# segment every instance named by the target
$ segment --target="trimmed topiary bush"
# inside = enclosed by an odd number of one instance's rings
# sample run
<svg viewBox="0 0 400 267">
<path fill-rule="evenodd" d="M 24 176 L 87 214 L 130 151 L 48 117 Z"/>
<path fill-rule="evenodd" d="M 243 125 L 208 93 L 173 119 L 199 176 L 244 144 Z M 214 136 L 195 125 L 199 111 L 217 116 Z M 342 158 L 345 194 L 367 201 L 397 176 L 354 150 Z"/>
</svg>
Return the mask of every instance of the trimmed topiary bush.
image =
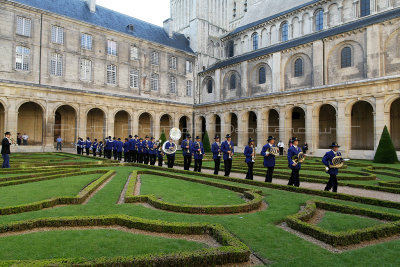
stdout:
<svg viewBox="0 0 400 267">
<path fill-rule="evenodd" d="M 399 161 L 398 160 L 398 159 L 395 148 L 388 130 L 386 126 L 385 126 L 374 158 L 374 163 L 379 163 L 392 164 Z"/>
<path fill-rule="evenodd" d="M 162 130 L 162 133 L 160 137 L 161 142 L 160 146 L 162 146 L 167 140 L 164 130 Z"/>
<path fill-rule="evenodd" d="M 206 153 L 210 153 L 211 151 L 211 147 L 207 131 L 206 131 L 203 138 L 203 144 L 204 150 Z"/>
</svg>

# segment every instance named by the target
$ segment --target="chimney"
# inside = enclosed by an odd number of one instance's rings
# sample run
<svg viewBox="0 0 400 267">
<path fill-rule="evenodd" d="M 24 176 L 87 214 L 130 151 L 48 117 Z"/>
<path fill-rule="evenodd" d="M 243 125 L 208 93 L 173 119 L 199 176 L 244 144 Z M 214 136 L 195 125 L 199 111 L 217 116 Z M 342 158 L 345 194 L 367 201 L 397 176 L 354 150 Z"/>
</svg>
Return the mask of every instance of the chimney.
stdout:
<svg viewBox="0 0 400 267">
<path fill-rule="evenodd" d="M 96 0 L 86 0 L 87 2 L 87 4 L 89 8 L 91 13 L 95 13 L 96 11 Z"/>
<path fill-rule="evenodd" d="M 163 22 L 163 26 L 164 30 L 168 35 L 171 39 L 173 35 L 173 31 L 172 29 L 173 25 L 172 22 L 173 22 L 172 18 L 170 18 L 168 19 Z"/>
</svg>

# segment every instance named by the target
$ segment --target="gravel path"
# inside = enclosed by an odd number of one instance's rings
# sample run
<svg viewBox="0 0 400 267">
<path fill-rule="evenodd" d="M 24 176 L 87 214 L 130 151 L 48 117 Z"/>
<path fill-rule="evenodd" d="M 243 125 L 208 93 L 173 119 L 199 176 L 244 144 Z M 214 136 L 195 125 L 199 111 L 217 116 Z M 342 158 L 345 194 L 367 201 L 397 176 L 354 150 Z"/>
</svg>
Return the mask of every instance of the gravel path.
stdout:
<svg viewBox="0 0 400 267">
<path fill-rule="evenodd" d="M 390 201 L 400 202 L 400 195 L 391 193 L 378 191 L 355 188 L 344 186 L 339 186 L 338 191 L 340 193 L 358 196 L 365 197 L 373 198 Z M 311 189 L 320 190 L 324 190 L 325 184 L 305 182 L 301 182 L 300 187 Z M 289 177 L 289 175 L 287 180 L 274 178 L 273 181 L 274 184 L 287 185 Z M 245 179 L 245 174 L 232 172 L 230 175 L 230 177 Z M 265 177 L 259 176 L 254 176 L 254 180 L 259 181 L 265 181 Z M 213 170 L 209 169 L 202 169 L 202 173 L 213 174 Z M 175 166 L 174 168 L 182 170 L 184 168 L 179 166 Z M 223 175 L 223 171 L 224 170 L 220 171 L 220 175 Z M 301 178 L 301 171 L 300 176 Z"/>
</svg>

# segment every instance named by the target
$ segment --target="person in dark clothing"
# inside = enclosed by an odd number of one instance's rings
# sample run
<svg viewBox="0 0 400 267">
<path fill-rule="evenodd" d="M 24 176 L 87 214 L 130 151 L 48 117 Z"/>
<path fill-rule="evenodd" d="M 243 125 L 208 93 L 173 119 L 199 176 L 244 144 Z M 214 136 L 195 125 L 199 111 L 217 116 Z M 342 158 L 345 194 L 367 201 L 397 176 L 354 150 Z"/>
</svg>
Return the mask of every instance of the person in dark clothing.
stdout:
<svg viewBox="0 0 400 267">
<path fill-rule="evenodd" d="M 11 135 L 11 133 L 6 131 L 4 139 L 2 141 L 2 147 L 1 152 L 3 160 L 3 163 L 2 168 L 10 168 L 9 160 L 10 152 L 10 147 L 12 143 L 10 139 Z"/>
</svg>

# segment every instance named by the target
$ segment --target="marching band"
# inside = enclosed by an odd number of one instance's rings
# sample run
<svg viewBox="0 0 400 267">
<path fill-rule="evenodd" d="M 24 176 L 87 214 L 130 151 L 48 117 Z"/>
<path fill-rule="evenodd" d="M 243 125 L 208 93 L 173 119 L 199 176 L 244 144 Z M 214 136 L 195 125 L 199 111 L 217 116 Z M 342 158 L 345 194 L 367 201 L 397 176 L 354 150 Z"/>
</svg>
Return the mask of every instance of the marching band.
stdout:
<svg viewBox="0 0 400 267">
<path fill-rule="evenodd" d="M 155 165 L 158 161 L 158 166 L 163 167 L 164 156 L 167 156 L 167 168 L 174 168 L 175 156 L 177 149 L 177 145 L 175 142 L 181 138 L 181 131 L 175 127 L 171 131 L 169 140 L 164 143 L 160 140 L 156 142 L 154 137 L 145 136 L 144 140 L 136 134 L 133 138 L 131 134 L 123 143 L 120 138 L 116 139 L 109 136 L 105 140 L 100 142 L 96 139 L 92 142 L 88 136 L 86 141 L 79 137 L 76 144 L 77 154 L 83 155 L 85 149 L 87 156 L 92 151 L 95 158 L 98 154 L 101 158 L 104 150 L 104 158 L 122 160 L 122 152 L 124 156 L 124 162 L 128 162 Z M 217 134 L 214 138 L 215 142 L 211 145 L 212 158 L 214 162 L 214 175 L 218 175 L 222 158 L 224 162 L 224 176 L 229 177 L 232 169 L 232 164 L 235 151 L 235 147 L 230 134 L 226 134 L 224 143 Z M 192 159 L 194 159 L 194 172 L 201 172 L 205 153 L 204 146 L 201 140 L 200 136 L 196 136 L 195 141 L 191 141 L 191 137 L 188 133 L 185 139 L 181 142 L 181 147 L 184 160 L 184 170 L 189 170 L 191 165 Z M 338 150 L 340 146 L 335 142 L 330 146 L 331 150 L 326 153 L 322 160 L 326 168 L 326 172 L 330 175 L 329 181 L 325 187 L 325 191 L 330 191 L 337 192 L 338 183 L 337 181 L 338 169 L 342 167 L 345 161 Z M 291 171 L 288 186 L 300 187 L 300 171 L 306 156 L 299 146 L 300 139 L 294 137 L 290 139 L 291 145 L 287 152 L 287 156 L 288 166 Z M 263 159 L 263 166 L 266 168 L 265 183 L 272 183 L 273 176 L 276 163 L 276 157 L 282 156 L 283 144 L 275 145 L 276 138 L 270 135 L 260 153 Z M 244 150 L 245 161 L 248 167 L 245 179 L 254 180 L 253 171 L 256 160 L 256 147 L 254 139 L 250 138 L 247 145 Z"/>
</svg>

